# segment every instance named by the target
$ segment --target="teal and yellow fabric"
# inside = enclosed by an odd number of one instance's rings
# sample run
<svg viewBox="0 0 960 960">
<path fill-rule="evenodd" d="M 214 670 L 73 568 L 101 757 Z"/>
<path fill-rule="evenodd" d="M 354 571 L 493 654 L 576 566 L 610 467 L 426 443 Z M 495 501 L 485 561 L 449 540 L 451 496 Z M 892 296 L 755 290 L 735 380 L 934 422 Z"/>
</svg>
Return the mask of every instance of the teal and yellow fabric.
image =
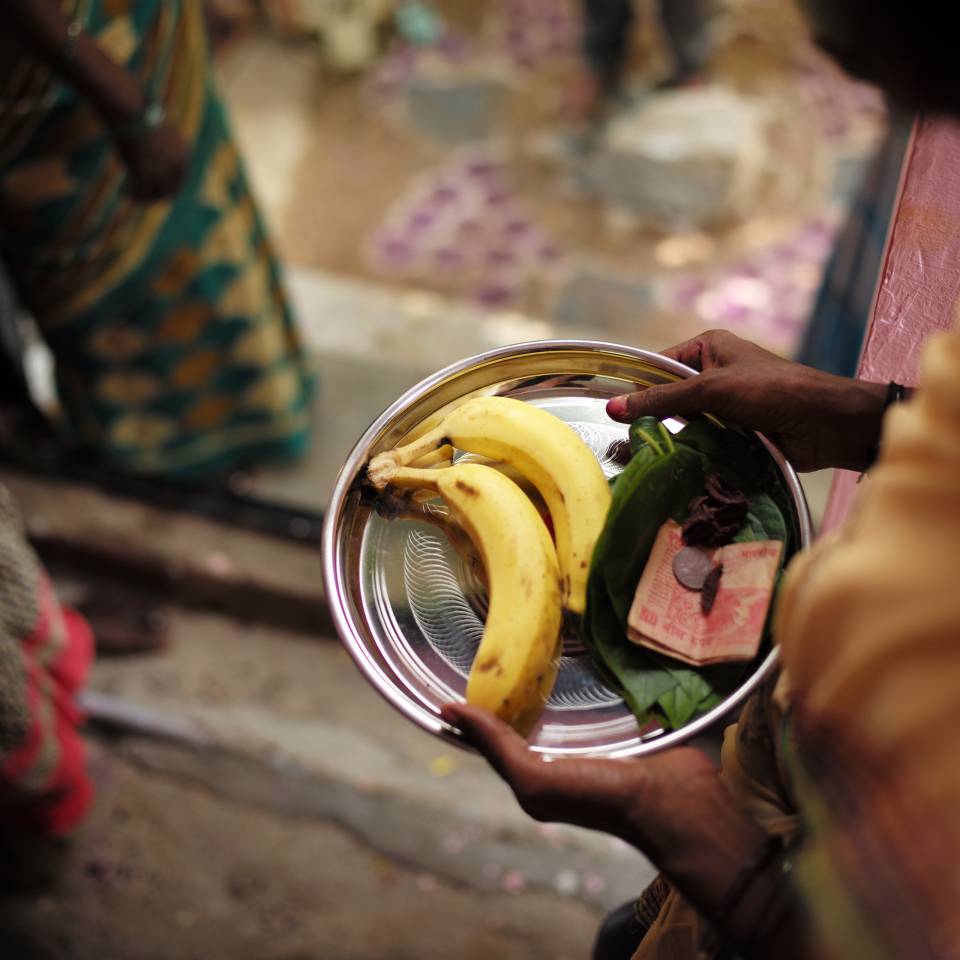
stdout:
<svg viewBox="0 0 960 960">
<path fill-rule="evenodd" d="M 0 252 L 25 307 L 33 313 L 56 359 L 57 384 L 65 414 L 78 439 L 113 464 L 132 470 L 172 475 L 220 472 L 255 461 L 303 454 L 309 439 L 310 374 L 295 331 L 276 260 L 249 188 L 210 70 L 201 4 L 186 0 L 65 0 L 64 11 L 81 20 L 106 51 L 136 75 L 154 101 L 160 102 L 191 148 L 190 170 L 181 192 L 172 201 L 145 206 L 128 199 L 124 189 L 127 174 L 109 136 L 94 110 L 38 62 L 13 49 L 0 56 Z"/>
</svg>

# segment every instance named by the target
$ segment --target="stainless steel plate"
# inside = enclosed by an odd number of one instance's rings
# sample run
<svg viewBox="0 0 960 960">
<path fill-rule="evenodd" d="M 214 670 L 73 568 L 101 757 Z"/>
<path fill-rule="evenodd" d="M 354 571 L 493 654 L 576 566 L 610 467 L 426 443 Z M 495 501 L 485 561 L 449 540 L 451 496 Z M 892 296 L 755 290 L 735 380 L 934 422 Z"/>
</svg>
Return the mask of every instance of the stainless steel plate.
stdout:
<svg viewBox="0 0 960 960">
<path fill-rule="evenodd" d="M 403 520 L 385 521 L 360 504 L 351 484 L 372 455 L 392 447 L 429 417 L 473 394 L 497 394 L 519 398 L 547 409 L 571 425 L 595 452 L 608 476 L 621 469 L 605 455 L 610 443 L 627 435 L 627 427 L 610 421 L 604 412 L 607 399 L 634 389 L 696 375 L 691 369 L 659 355 L 627 346 L 591 341 L 541 341 L 502 348 L 457 363 L 415 386 L 382 414 L 357 443 L 343 467 L 333 492 L 323 534 L 323 562 L 327 597 L 340 638 L 366 677 L 400 712 L 431 733 L 462 746 L 458 732 L 439 718 L 442 703 L 463 698 L 467 675 L 482 632 L 484 608 L 483 592 L 442 532 L 429 524 Z M 724 702 L 678 731 L 640 730 L 621 698 L 605 683 L 577 641 L 567 641 L 554 693 L 529 741 L 534 749 L 550 756 L 632 756 L 653 752 L 689 739 L 731 712 L 774 669 L 778 651 L 772 650 Z M 792 495 L 803 547 L 813 539 L 810 518 L 797 475 L 776 449 L 764 440 Z M 683 422 L 667 424 L 679 430 Z"/>
</svg>

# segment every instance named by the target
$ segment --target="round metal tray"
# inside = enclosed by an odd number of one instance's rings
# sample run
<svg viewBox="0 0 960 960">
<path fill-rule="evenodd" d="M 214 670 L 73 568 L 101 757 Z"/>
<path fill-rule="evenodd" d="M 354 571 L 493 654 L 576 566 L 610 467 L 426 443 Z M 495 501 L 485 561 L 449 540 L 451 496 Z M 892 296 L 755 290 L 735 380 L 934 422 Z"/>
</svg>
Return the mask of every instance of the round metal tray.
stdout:
<svg viewBox="0 0 960 960">
<path fill-rule="evenodd" d="M 586 341 L 540 341 L 502 348 L 456 363 L 418 384 L 382 413 L 358 441 L 341 470 L 332 495 L 323 533 L 323 568 L 328 601 L 338 633 L 355 662 L 375 688 L 404 715 L 429 732 L 464 747 L 458 731 L 439 718 L 442 703 L 463 699 L 466 680 L 483 628 L 484 600 L 482 591 L 441 530 L 432 525 L 406 520 L 385 521 L 361 504 L 353 485 L 358 473 L 374 454 L 396 446 L 406 435 L 467 396 L 499 394 L 538 404 L 569 423 L 594 451 L 608 476 L 622 469 L 604 455 L 612 441 L 625 437 L 628 429 L 605 416 L 606 400 L 634 389 L 696 375 L 693 370 L 658 354 L 610 343 Z M 567 640 L 555 689 L 529 742 L 533 749 L 549 756 L 633 756 L 654 752 L 687 740 L 716 723 L 737 706 L 772 672 L 778 659 L 775 648 L 752 668 L 743 683 L 716 707 L 677 731 L 641 729 L 619 696 L 604 681 L 579 643 Z M 803 492 L 794 470 L 768 441 L 763 439 L 792 496 L 803 547 L 811 544 L 812 528 Z M 682 421 L 669 421 L 668 426 L 679 430 Z"/>
</svg>

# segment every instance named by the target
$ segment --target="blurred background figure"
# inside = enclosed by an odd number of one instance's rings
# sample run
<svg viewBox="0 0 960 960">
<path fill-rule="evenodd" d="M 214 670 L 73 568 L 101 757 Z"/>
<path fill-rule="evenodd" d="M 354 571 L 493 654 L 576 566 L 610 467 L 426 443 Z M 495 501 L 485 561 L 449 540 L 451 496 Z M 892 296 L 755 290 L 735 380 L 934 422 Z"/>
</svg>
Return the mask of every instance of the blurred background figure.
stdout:
<svg viewBox="0 0 960 960">
<path fill-rule="evenodd" d="M 625 71 L 629 62 L 637 0 L 581 0 L 583 11 L 583 45 L 584 64 L 572 89 L 572 105 L 578 119 L 585 120 L 595 116 L 609 99 L 622 91 Z M 704 0 L 658 0 L 656 6 L 664 38 L 672 64 L 672 71 L 658 84 L 662 88 L 681 86 L 695 82 L 700 78 L 709 50 L 707 31 L 708 19 Z"/>
<path fill-rule="evenodd" d="M 396 10 L 422 6 L 414 0 L 287 0 L 263 0 L 261 5 L 274 27 L 282 33 L 292 36 L 298 35 L 312 37 L 320 44 L 325 62 L 330 69 L 344 73 L 355 73 L 372 66 L 380 51 L 382 33 Z"/>
<path fill-rule="evenodd" d="M 55 358 L 58 396 L 74 439 L 107 462 L 131 470 L 170 475 L 221 473 L 251 462 L 297 456 L 306 450 L 309 436 L 309 379 L 271 245 L 251 193 L 210 71 L 202 5 L 184 0 L 79 0 L 71 5 L 45 0 L 29 4 L 5 0 L 0 6 L 9 27 L 0 44 L 0 254 L 23 307 L 31 312 Z"/>
<path fill-rule="evenodd" d="M 46 574 L 26 541 L 18 511 L 7 489 L 0 483 L 0 885 L 16 879 L 6 875 L 14 860 L 8 849 L 13 837 L 26 832 L 27 841 L 70 833 L 83 819 L 93 799 L 93 788 L 87 774 L 84 746 L 77 729 L 82 717 L 74 699 L 86 680 L 93 653 L 92 634 L 85 619 L 58 603 Z"/>
<path fill-rule="evenodd" d="M 113 464 L 156 475 L 233 475 L 236 468 L 312 448 L 310 457 L 253 472 L 246 491 L 320 511 L 341 457 L 358 430 L 406 388 L 442 365 L 499 344 L 550 336 L 597 338 L 654 347 L 711 327 L 726 327 L 789 355 L 804 341 L 826 263 L 886 122 L 877 91 L 844 77 L 813 48 L 789 0 L 502 0 L 480 7 L 465 0 L 205 0 L 203 4 L 84 3 L 47 22 L 45 40 L 30 25 L 57 4 L 0 3 L 17 17 L 0 85 L 0 203 L 0 260 L 54 353 L 59 401 L 73 435 Z M 889 148 L 879 201 L 857 198 L 857 211 L 869 209 L 869 256 L 838 254 L 830 294 L 855 294 L 859 306 L 822 297 L 814 332 L 818 364 L 854 356 L 895 186 L 902 136 Z M 294 329 L 272 251 L 274 237 L 298 318 Z M 590 121 L 570 131 L 569 91 L 581 90 L 579 115 Z M 310 399 L 302 343 L 321 386 Z M 227 130 L 220 90 L 235 121 L 236 142 Z M 842 350 L 830 332 L 837 318 L 847 332 Z M 198 5 L 205 14 L 216 57 L 209 55 Z M 844 265 L 856 258 L 856 292 Z M 247 169 L 259 202 L 249 199 Z"/>
</svg>

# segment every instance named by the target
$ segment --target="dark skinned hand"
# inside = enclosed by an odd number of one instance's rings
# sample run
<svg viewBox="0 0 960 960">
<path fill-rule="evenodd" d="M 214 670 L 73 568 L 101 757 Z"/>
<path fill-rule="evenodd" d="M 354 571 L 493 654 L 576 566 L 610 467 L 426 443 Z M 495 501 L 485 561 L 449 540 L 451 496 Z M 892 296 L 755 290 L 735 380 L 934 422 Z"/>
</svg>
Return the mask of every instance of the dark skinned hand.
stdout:
<svg viewBox="0 0 960 960">
<path fill-rule="evenodd" d="M 880 433 L 886 386 L 832 375 L 784 359 L 726 331 L 713 330 L 664 351 L 665 355 L 700 371 L 702 375 L 670 384 L 653 386 L 608 402 L 607 413 L 615 420 L 629 422 L 641 416 L 694 416 L 708 412 L 731 424 L 764 433 L 801 472 L 833 467 L 864 470 L 872 461 Z"/>
<path fill-rule="evenodd" d="M 568 823 L 617 836 L 644 852 L 682 894 L 706 916 L 714 916 L 723 908 L 742 865 L 751 861 L 767 834 L 742 810 L 720 777 L 720 770 L 699 750 L 685 746 L 638 759 L 583 758 L 547 760 L 529 749 L 525 740 L 499 719 L 477 707 L 451 703 L 441 709 L 443 720 L 459 729 L 464 738 L 477 749 L 511 788 L 524 811 L 537 820 Z M 808 957 L 802 916 L 783 914 L 772 927 L 767 924 L 768 909 L 780 881 L 779 862 L 774 862 L 724 916 L 719 931 L 733 943 L 752 943 L 752 948 L 743 954 L 751 958 L 773 956 L 788 960 Z"/>
<path fill-rule="evenodd" d="M 167 121 L 154 128 L 146 130 L 129 137 L 118 137 L 116 143 L 129 175 L 129 193 L 134 199 L 147 203 L 170 198 L 176 195 L 183 183 L 189 164 L 189 151 L 177 128 Z"/>
<path fill-rule="evenodd" d="M 526 741 L 510 727 L 487 711 L 464 704 L 449 703 L 442 708 L 442 718 L 459 729 L 467 741 L 478 750 L 511 788 L 524 812 L 540 821 L 563 822 L 616 835 L 657 859 L 661 852 L 676 843 L 679 834 L 689 834 L 698 821 L 712 813 L 711 798 L 728 794 L 719 781 L 719 770 L 702 751 L 685 746 L 653 755 L 642 760 L 584 758 L 547 760 L 529 749 Z"/>
</svg>

